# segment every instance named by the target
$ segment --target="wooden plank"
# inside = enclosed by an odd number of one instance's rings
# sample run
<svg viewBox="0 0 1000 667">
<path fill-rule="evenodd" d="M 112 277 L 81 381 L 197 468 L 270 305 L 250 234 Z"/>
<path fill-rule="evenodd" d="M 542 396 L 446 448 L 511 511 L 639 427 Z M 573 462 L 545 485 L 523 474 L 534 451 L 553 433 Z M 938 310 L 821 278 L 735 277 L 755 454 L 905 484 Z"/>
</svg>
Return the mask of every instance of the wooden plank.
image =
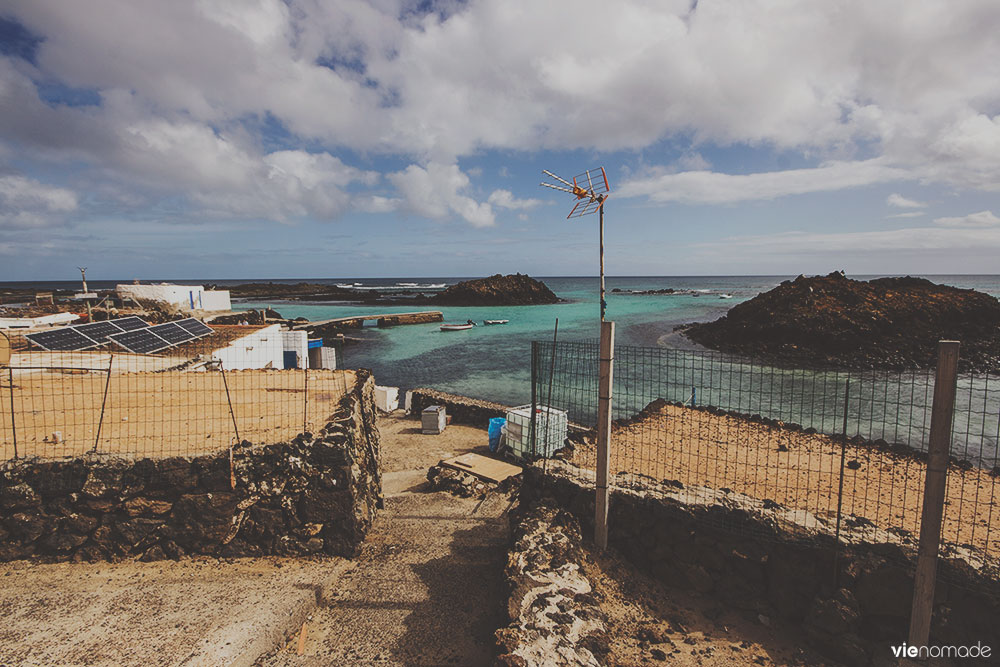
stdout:
<svg viewBox="0 0 1000 667">
<path fill-rule="evenodd" d="M 307 628 L 306 623 L 303 623 L 299 636 L 297 645 L 296 656 L 302 656 L 305 651 L 306 638 L 307 634 Z"/>
<path fill-rule="evenodd" d="M 522 473 L 522 467 L 473 453 L 468 453 L 451 459 L 441 461 L 440 465 L 470 473 L 482 479 L 493 482 L 499 482 Z"/>
<path fill-rule="evenodd" d="M 909 633 L 909 645 L 914 646 L 928 646 L 932 616 L 937 564 L 946 482 L 946 475 L 950 448 L 960 343 L 956 341 L 939 341 L 937 372 L 935 380 L 928 448 L 928 459 L 921 518 L 921 525 Z"/>
</svg>

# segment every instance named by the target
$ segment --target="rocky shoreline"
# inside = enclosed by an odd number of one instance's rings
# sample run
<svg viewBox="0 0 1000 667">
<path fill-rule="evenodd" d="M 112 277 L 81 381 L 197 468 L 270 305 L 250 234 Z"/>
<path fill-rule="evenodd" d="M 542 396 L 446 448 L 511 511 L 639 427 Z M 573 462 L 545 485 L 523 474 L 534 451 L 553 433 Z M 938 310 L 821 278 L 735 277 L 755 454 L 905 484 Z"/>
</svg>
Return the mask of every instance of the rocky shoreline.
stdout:
<svg viewBox="0 0 1000 667">
<path fill-rule="evenodd" d="M 960 369 L 966 372 L 979 372 L 1000 369 L 1000 301 L 984 293 L 937 284 L 922 278 L 881 278 L 865 282 L 849 279 L 840 271 L 824 276 L 797 278 L 736 306 L 714 322 L 688 324 L 681 328 L 687 338 L 708 348 L 780 365 L 816 368 L 909 370 L 934 367 L 938 339 L 961 340 Z"/>
<path fill-rule="evenodd" d="M 549 304 L 561 302 L 559 298 L 542 282 L 522 273 L 505 275 L 497 274 L 484 278 L 459 282 L 438 292 L 416 289 L 393 289 L 375 290 L 316 283 L 302 282 L 293 284 L 275 283 L 246 283 L 228 287 L 234 300 L 278 299 L 292 301 L 335 301 L 363 305 L 466 306 L 500 306 Z"/>
</svg>

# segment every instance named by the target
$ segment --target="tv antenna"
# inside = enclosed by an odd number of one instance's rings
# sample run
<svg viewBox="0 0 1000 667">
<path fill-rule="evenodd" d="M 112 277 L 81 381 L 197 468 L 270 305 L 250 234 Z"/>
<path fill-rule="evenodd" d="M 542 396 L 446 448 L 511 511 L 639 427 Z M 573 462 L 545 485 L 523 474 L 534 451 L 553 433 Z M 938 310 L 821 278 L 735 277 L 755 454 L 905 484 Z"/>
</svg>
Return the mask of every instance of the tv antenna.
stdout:
<svg viewBox="0 0 1000 667">
<path fill-rule="evenodd" d="M 558 181 L 561 185 L 543 182 L 539 185 L 571 194 L 576 197 L 576 202 L 566 219 L 575 218 L 594 213 L 599 213 L 599 245 L 600 267 L 600 318 L 603 323 L 605 319 L 606 304 L 605 295 L 604 257 L 604 204 L 609 196 L 610 189 L 604 167 L 598 167 L 593 169 L 589 169 L 573 178 L 572 183 L 547 170 L 542 170 L 544 174 Z"/>
</svg>

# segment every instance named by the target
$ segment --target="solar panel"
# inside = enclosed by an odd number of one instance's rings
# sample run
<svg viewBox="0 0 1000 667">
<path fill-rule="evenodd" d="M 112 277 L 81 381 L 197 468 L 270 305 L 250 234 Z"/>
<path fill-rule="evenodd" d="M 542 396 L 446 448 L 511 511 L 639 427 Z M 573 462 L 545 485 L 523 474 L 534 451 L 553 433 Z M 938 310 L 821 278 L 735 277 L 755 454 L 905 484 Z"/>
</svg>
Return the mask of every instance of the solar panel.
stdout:
<svg viewBox="0 0 1000 667">
<path fill-rule="evenodd" d="M 123 330 L 117 326 L 111 321 L 101 321 L 72 327 L 72 328 L 97 342 L 102 344 L 107 342 L 111 334 L 119 333 Z"/>
<path fill-rule="evenodd" d="M 138 317 L 134 316 L 127 317 L 113 320 L 109 320 L 124 331 L 131 331 L 149 327 L 149 324 Z"/>
<path fill-rule="evenodd" d="M 141 330 L 128 331 L 117 334 L 110 335 L 111 340 L 131 352 L 143 354 L 149 354 L 170 347 L 170 343 L 159 336 L 152 332 L 152 329 L 139 329 Z"/>
<path fill-rule="evenodd" d="M 199 338 L 212 334 L 213 330 L 199 320 L 192 318 L 184 319 L 173 323 L 177 325 L 195 336 Z"/>
<path fill-rule="evenodd" d="M 194 339 L 194 335 L 177 325 L 176 323 L 171 322 L 155 326 L 148 330 L 167 341 L 172 345 L 177 345 Z"/>
<path fill-rule="evenodd" d="M 98 343 L 86 335 L 70 327 L 64 327 L 25 335 L 26 338 L 45 350 L 56 351 L 82 350 L 96 347 Z"/>
</svg>

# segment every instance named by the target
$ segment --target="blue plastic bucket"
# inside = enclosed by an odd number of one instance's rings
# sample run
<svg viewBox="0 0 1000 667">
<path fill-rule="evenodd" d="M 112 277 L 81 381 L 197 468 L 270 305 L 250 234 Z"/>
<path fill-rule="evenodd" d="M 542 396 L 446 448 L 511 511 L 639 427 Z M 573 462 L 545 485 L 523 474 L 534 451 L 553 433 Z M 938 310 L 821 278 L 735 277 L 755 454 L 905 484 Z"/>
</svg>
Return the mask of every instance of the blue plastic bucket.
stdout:
<svg viewBox="0 0 1000 667">
<path fill-rule="evenodd" d="M 489 424 L 489 450 L 495 452 L 499 447 L 503 428 L 506 422 L 505 418 L 499 417 L 501 418 L 491 418 Z"/>
</svg>

